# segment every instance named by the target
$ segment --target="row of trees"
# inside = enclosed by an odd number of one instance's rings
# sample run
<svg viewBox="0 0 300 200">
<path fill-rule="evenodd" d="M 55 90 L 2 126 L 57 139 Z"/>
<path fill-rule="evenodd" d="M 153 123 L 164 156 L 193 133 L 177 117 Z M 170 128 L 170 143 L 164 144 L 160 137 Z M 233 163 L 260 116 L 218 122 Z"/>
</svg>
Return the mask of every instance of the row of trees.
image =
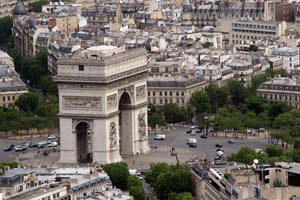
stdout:
<svg viewBox="0 0 300 200">
<path fill-rule="evenodd" d="M 138 177 L 134 175 L 130 175 L 129 170 L 127 164 L 123 162 L 118 162 L 120 163 L 115 163 L 103 165 L 102 167 L 104 170 L 108 175 L 113 185 L 114 186 L 122 190 L 123 190 L 129 191 L 129 194 L 133 196 L 135 200 L 145 200 L 146 196 L 146 194 L 143 188 L 143 186 L 142 182 Z"/>
<path fill-rule="evenodd" d="M 269 144 L 265 151 L 257 151 L 253 148 L 249 147 L 242 147 L 237 153 L 230 156 L 228 158 L 229 161 L 234 161 L 247 164 L 252 164 L 254 160 L 254 159 L 258 159 L 260 163 L 265 163 L 284 162 L 300 162 L 300 150 L 298 149 L 293 149 L 286 151 L 284 151 L 284 149 L 277 145 L 271 144 L 270 146 Z"/>
<path fill-rule="evenodd" d="M 193 191 L 193 184 L 191 172 L 189 167 L 185 165 L 175 164 L 177 165 L 169 165 L 165 163 L 159 163 L 151 166 L 150 171 L 146 174 L 145 179 L 149 184 L 153 187 L 156 194 L 159 199 L 170 199 L 174 200 L 181 199 L 190 200 L 194 200 L 194 197 L 191 195 Z"/>
</svg>

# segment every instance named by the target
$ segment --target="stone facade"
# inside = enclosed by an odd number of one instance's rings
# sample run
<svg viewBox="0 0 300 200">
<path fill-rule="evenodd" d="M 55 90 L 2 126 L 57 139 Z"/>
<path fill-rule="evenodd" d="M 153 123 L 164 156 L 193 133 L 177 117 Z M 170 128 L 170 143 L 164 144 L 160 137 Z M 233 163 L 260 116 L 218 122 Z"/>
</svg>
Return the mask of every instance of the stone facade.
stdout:
<svg viewBox="0 0 300 200">
<path fill-rule="evenodd" d="M 146 52 L 142 49 L 127 51 L 123 47 L 103 46 L 98 47 L 93 47 L 77 53 L 70 57 L 65 57 L 58 60 L 58 71 L 55 79 L 58 83 L 59 90 L 60 112 L 61 155 L 60 161 L 64 163 L 77 163 L 79 160 L 78 155 L 85 155 L 90 159 L 89 162 L 106 163 L 121 161 L 121 155 L 133 155 L 139 153 L 144 153 L 148 151 L 147 114 L 147 95 L 146 80 L 147 76 L 146 65 L 147 65 Z M 83 154 L 78 151 L 78 140 L 87 140 L 88 146 Z M 78 128 L 83 123 L 87 125 L 83 138 L 80 139 Z"/>
</svg>

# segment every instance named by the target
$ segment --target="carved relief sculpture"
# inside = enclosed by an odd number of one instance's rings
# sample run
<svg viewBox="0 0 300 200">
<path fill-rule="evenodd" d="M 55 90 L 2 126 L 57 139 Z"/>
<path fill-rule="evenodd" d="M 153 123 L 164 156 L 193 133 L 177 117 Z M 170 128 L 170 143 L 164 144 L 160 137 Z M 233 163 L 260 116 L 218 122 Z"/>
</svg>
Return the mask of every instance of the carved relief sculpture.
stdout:
<svg viewBox="0 0 300 200">
<path fill-rule="evenodd" d="M 143 85 L 136 88 L 136 95 L 137 99 L 144 98 L 146 96 L 145 87 L 146 89 L 145 85 Z"/>
<path fill-rule="evenodd" d="M 110 135 L 110 148 L 112 148 L 116 147 L 117 143 L 117 137 L 116 139 L 117 134 L 116 130 L 116 126 L 115 122 L 111 122 L 110 125 L 110 133 L 109 131 Z"/>
<path fill-rule="evenodd" d="M 117 94 L 113 94 L 115 95 L 111 95 L 107 97 L 107 107 L 109 108 L 113 108 L 117 106 Z"/>
<path fill-rule="evenodd" d="M 138 133 L 140 137 L 140 138 L 145 136 L 146 134 L 146 126 L 145 113 L 141 112 L 140 114 L 139 112 L 138 119 Z"/>
<path fill-rule="evenodd" d="M 80 97 L 70 96 L 66 97 L 67 96 L 63 97 L 64 101 L 64 107 L 66 108 L 70 108 L 74 109 L 79 108 L 79 109 L 96 108 L 101 110 L 101 98 L 99 97 Z"/>
</svg>

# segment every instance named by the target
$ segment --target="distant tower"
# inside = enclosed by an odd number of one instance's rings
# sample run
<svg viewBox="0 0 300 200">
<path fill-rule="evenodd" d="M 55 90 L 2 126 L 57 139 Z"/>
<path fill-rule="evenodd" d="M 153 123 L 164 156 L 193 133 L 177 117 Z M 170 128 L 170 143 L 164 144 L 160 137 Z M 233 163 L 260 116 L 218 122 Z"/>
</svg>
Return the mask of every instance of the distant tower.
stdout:
<svg viewBox="0 0 300 200">
<path fill-rule="evenodd" d="M 120 1 L 117 8 L 116 16 L 116 20 L 117 24 L 122 25 L 123 24 L 123 20 L 122 5 L 122 0 L 120 0 Z"/>
<path fill-rule="evenodd" d="M 27 12 L 22 0 L 18 0 L 17 3 L 17 4 L 13 10 L 13 15 L 25 15 L 26 13 Z"/>
</svg>

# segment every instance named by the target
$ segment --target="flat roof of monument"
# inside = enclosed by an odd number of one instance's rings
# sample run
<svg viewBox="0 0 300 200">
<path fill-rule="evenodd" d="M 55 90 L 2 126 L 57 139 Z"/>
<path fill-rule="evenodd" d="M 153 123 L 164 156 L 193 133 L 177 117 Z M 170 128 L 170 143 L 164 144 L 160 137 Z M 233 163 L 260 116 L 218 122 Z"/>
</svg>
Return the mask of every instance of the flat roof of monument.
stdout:
<svg viewBox="0 0 300 200">
<path fill-rule="evenodd" d="M 88 48 L 87 49 L 87 50 L 96 51 L 110 51 L 115 49 L 119 49 L 118 48 L 117 46 L 101 45 L 99 46 L 95 46 Z"/>
</svg>

